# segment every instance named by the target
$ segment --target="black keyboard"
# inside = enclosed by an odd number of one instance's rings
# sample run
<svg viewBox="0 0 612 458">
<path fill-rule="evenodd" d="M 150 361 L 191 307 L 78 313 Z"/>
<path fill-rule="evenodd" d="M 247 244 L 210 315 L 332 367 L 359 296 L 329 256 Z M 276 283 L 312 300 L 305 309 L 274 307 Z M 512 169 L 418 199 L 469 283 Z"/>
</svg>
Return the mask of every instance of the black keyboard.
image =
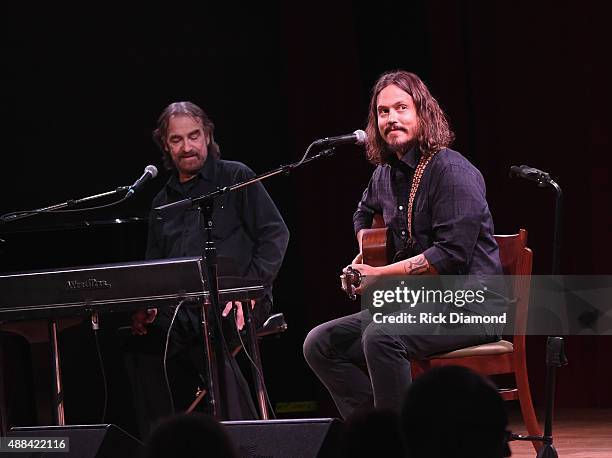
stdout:
<svg viewBox="0 0 612 458">
<path fill-rule="evenodd" d="M 6 274 L 0 276 L 0 321 L 88 315 L 94 312 L 127 311 L 150 306 L 161 307 L 175 304 L 183 299 L 199 304 L 209 297 L 208 289 L 202 279 L 204 263 L 201 257 L 179 258 L 119 263 Z M 238 277 L 219 277 L 219 294 L 221 302 L 255 299 L 263 297 L 263 286 Z"/>
</svg>

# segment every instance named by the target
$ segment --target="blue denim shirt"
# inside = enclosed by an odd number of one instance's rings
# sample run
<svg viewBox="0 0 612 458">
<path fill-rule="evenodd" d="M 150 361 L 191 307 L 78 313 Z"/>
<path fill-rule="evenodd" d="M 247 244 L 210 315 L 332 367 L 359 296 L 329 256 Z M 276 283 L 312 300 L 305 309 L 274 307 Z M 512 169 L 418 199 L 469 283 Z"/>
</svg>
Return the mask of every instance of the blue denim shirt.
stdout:
<svg viewBox="0 0 612 458">
<path fill-rule="evenodd" d="M 427 260 L 441 274 L 468 274 L 501 275 L 502 271 L 497 243 L 495 239 L 493 222 L 486 199 L 485 183 L 481 174 L 462 154 L 445 147 L 435 155 L 426 167 L 414 200 L 412 229 L 417 253 L 423 253 Z M 411 180 L 395 165 L 386 164 L 377 166 L 353 217 L 355 232 L 371 227 L 374 213 L 382 214 L 386 226 L 391 229 L 396 250 L 403 248 L 408 241 L 407 210 Z M 421 154 L 414 148 L 405 154 L 401 160 L 414 173 Z"/>
</svg>

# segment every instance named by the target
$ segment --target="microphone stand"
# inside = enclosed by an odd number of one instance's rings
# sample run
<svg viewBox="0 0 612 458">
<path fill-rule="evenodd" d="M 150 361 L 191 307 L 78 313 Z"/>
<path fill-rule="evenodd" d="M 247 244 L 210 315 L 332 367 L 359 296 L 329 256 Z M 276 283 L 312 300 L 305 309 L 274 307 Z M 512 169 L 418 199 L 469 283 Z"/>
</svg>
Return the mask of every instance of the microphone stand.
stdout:
<svg viewBox="0 0 612 458">
<path fill-rule="evenodd" d="M 200 204 L 200 202 L 211 199 L 213 200 L 222 195 L 282 173 L 288 174 L 293 170 L 305 164 L 318 159 L 331 156 L 336 152 L 334 147 L 324 150 L 316 155 L 292 164 L 284 165 L 270 171 L 257 175 L 254 177 L 232 185 L 223 187 L 204 195 L 194 198 L 188 198 L 154 208 L 161 216 L 172 217 L 186 209 L 192 208 Z"/>
<path fill-rule="evenodd" d="M 53 383 L 52 400 L 53 412 L 52 412 L 54 423 L 59 426 L 65 426 L 64 400 L 61 374 L 60 353 L 58 337 L 58 327 L 56 318 L 50 318 L 48 321 L 48 332 L 50 344 L 50 353 L 51 369 L 53 376 Z M 93 200 L 129 190 L 129 186 L 123 186 L 110 191 L 98 194 L 75 200 L 71 199 L 65 202 L 29 211 L 17 212 L 7 214 L 0 216 L 0 221 L 6 223 L 15 221 L 43 213 L 62 209 L 68 207 L 72 207 Z M 94 311 L 91 318 L 94 331 L 98 331 L 99 325 L 97 312 Z"/>
<path fill-rule="evenodd" d="M 125 191 L 127 191 L 131 188 L 128 186 L 122 186 L 113 190 L 79 199 L 70 199 L 64 202 L 46 207 L 36 209 L 10 213 L 0 216 L 0 222 L 10 222 L 18 220 L 42 213 L 51 212 L 69 207 L 73 207 L 89 201 L 119 193 Z"/>
<path fill-rule="evenodd" d="M 282 173 L 287 174 L 301 166 L 314 160 L 333 155 L 335 151 L 334 147 L 324 150 L 309 158 L 305 157 L 298 162 L 285 165 L 232 185 L 221 188 L 196 198 L 189 198 L 154 208 L 162 218 L 170 218 L 189 208 L 196 208 L 202 215 L 203 228 L 206 238 L 202 255 L 205 265 L 202 275 L 204 284 L 208 285 L 209 291 L 209 304 L 203 303 L 200 312 L 204 348 L 206 361 L 205 362 L 208 372 L 207 382 L 208 402 L 211 415 L 221 420 L 226 406 L 221 405 L 218 361 L 216 349 L 220 339 L 223 350 L 230 356 L 223 334 L 221 317 L 216 250 L 212 234 L 214 226 L 213 219 L 214 200 L 222 195 L 245 187 Z M 212 309 L 212 314 L 207 308 L 208 304 Z M 307 153 L 314 144 L 309 145 Z M 251 340 L 257 336 L 250 335 Z"/>
<path fill-rule="evenodd" d="M 555 191 L 556 198 L 555 199 L 555 212 L 554 223 L 553 246 L 552 275 L 560 275 L 560 252 L 562 228 L 562 210 L 563 196 L 561 188 L 552 178 L 547 182 Z"/>
<path fill-rule="evenodd" d="M 558 458 L 558 454 L 553 444 L 553 422 L 556 382 L 556 368 L 569 364 L 565 354 L 563 337 L 557 336 L 548 336 L 546 349 L 546 406 L 544 432 L 543 436 L 527 436 L 513 435 L 513 440 L 533 440 L 543 442 L 543 447 L 537 452 L 537 458 Z M 546 173 L 538 173 L 536 180 L 538 187 L 551 187 L 556 191 L 553 242 L 552 275 L 560 275 L 560 256 L 562 225 L 562 212 L 563 196 L 561 187 Z"/>
<path fill-rule="evenodd" d="M 558 454 L 553 445 L 553 420 L 556 384 L 556 368 L 567 365 L 568 361 L 565 354 L 563 337 L 557 336 L 548 336 L 547 341 L 546 364 L 547 368 L 546 375 L 546 407 L 545 422 L 543 442 L 544 446 L 537 454 L 537 458 L 557 458 Z M 560 256 L 562 225 L 562 210 L 563 196 L 561 187 L 552 178 L 548 178 L 547 184 L 555 190 L 555 209 L 553 243 L 552 275 L 560 275 Z"/>
</svg>

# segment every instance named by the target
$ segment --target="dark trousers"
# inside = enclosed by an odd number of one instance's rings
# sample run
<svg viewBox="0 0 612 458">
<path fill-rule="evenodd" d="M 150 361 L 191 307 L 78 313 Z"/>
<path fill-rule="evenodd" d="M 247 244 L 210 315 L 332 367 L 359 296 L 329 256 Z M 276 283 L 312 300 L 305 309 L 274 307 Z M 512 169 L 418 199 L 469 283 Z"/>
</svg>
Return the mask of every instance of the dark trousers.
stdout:
<svg viewBox="0 0 612 458">
<path fill-rule="evenodd" d="M 168 390 L 163 371 L 163 356 L 132 351 L 125 354 L 125 362 L 132 389 L 140 437 L 146 439 L 156 424 L 173 413 Z M 206 388 L 206 372 L 197 370 L 198 365 L 204 367 L 203 354 L 197 344 L 183 349 L 179 355 L 174 355 L 167 360 L 167 371 L 174 404 L 175 413 L 184 412 L 195 399 L 198 388 Z M 221 398 L 215 401 L 224 407 L 224 420 L 241 420 L 254 419 L 257 415 L 250 396 L 249 388 L 236 363 L 233 359 L 218 357 L 218 368 L 220 375 Z M 207 403 L 206 398 L 200 403 L 198 410 L 206 410 Z"/>
<path fill-rule="evenodd" d="M 304 355 L 309 365 L 329 391 L 342 417 L 346 418 L 356 409 L 374 407 L 399 411 L 404 394 L 411 382 L 411 360 L 470 346 L 500 340 L 496 333 L 482 326 L 482 333 L 474 332 L 474 325 L 469 325 L 470 335 L 461 335 L 461 326 L 454 326 L 452 330 L 441 330 L 438 324 L 426 324 L 410 325 L 400 334 L 395 326 L 372 323 L 372 315 L 367 309 L 358 313 L 333 320 L 322 324 L 310 331 L 304 342 Z"/>
<path fill-rule="evenodd" d="M 141 336 L 131 336 L 126 344 L 124 361 L 132 389 L 141 438 L 148 437 L 153 427 L 162 419 L 172 414 L 171 403 L 163 369 L 163 357 L 166 337 L 173 309 L 161 311 L 153 325 L 149 326 L 147 335 Z M 170 387 L 176 413 L 185 411 L 196 397 L 197 388 L 205 388 L 208 375 L 206 369 L 204 347 L 197 309 L 184 308 L 179 311 L 172 328 L 166 364 Z M 222 415 L 224 420 L 244 420 L 257 418 L 257 413 L 252 400 L 249 387 L 234 357 L 226 355 L 220 343 L 216 345 L 220 393 L 222 399 L 216 400 L 223 408 Z M 238 346 L 239 342 L 231 315 L 222 322 L 229 353 Z M 262 314 L 270 311 L 270 303 L 262 303 L 260 310 Z M 205 399 L 199 406 L 203 407 L 207 404 Z M 257 317 L 256 326 L 262 318 Z"/>
</svg>

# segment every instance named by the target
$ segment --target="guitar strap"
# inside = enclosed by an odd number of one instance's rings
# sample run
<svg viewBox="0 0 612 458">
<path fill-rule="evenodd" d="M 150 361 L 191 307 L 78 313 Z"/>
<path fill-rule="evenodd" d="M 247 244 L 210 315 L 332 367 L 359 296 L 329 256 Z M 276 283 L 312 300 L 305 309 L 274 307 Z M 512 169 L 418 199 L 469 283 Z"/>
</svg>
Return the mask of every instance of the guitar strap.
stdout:
<svg viewBox="0 0 612 458">
<path fill-rule="evenodd" d="M 414 200 L 421 181 L 422 177 L 427 166 L 435 154 L 435 153 L 423 154 L 421 157 L 413 175 L 409 196 L 407 210 L 407 218 L 408 240 L 406 241 L 405 248 L 399 251 L 395 254 L 393 262 L 394 262 L 414 256 L 416 253 L 416 243 L 414 239 L 412 224 Z"/>
<path fill-rule="evenodd" d="M 423 175 L 426 167 L 435 154 L 436 153 L 423 154 L 420 159 L 415 172 L 410 191 L 407 212 L 408 223 L 407 224 L 408 229 L 409 243 L 415 244 L 414 243 L 412 226 L 413 210 L 414 200 Z"/>
</svg>

